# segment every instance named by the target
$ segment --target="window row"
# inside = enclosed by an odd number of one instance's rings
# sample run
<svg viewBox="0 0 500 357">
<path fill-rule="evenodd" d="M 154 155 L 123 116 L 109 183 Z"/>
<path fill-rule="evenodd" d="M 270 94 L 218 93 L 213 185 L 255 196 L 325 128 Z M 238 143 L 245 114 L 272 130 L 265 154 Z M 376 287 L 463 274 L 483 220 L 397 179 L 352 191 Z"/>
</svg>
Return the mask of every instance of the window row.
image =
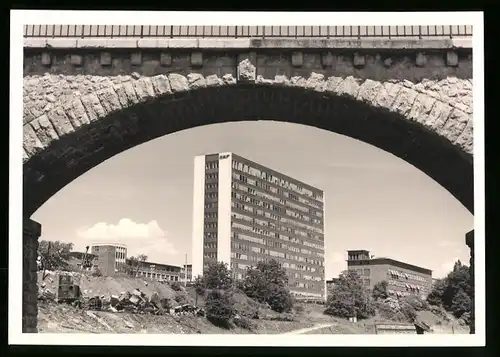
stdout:
<svg viewBox="0 0 500 357">
<path fill-rule="evenodd" d="M 296 281 L 289 284 L 291 287 L 308 289 L 315 290 L 322 289 L 322 286 L 317 284 L 311 283 L 306 283 L 298 281 Z"/>
<path fill-rule="evenodd" d="M 298 244 L 303 244 L 302 240 L 295 238 L 290 238 L 287 236 L 276 233 L 272 233 L 261 229 L 256 227 L 250 227 L 236 222 L 232 222 L 230 227 L 261 235 L 264 235 L 271 238 L 281 239 L 287 241 Z M 262 244 L 277 248 L 291 250 L 289 251 L 311 255 L 315 254 L 314 255 L 322 257 L 325 255 L 321 252 L 314 252 L 308 249 L 298 247 L 288 244 L 267 239 L 257 238 L 259 242 L 264 242 Z M 322 248 L 317 248 L 322 250 Z"/>
<path fill-rule="evenodd" d="M 204 258 L 211 259 L 216 259 L 217 257 L 217 253 L 213 252 L 209 253 L 205 252 L 204 254 Z"/>
<path fill-rule="evenodd" d="M 218 178 L 218 173 L 208 173 L 205 175 L 205 179 L 208 180 L 217 180 Z"/>
<path fill-rule="evenodd" d="M 354 271 L 360 276 L 370 276 L 370 269 L 368 268 L 357 268 L 353 269 L 349 269 Z"/>
<path fill-rule="evenodd" d="M 217 212 L 205 212 L 205 219 L 216 219 L 218 216 Z"/>
<path fill-rule="evenodd" d="M 233 182 L 232 188 L 240 190 L 258 198 L 267 200 L 277 203 L 273 205 L 263 201 L 257 200 L 253 197 L 250 197 L 240 194 L 241 198 L 237 198 L 244 201 L 260 206 L 262 206 L 268 209 L 278 210 L 282 213 L 283 207 L 277 206 L 278 203 L 284 206 L 289 206 L 306 214 L 310 214 L 309 209 L 298 205 L 296 205 L 289 201 L 285 200 L 273 195 L 258 191 L 250 187 L 246 186 Z M 306 221 L 310 221 L 309 216 L 295 212 L 287 209 L 288 214 L 294 217 L 302 219 Z M 236 198 L 236 197 L 233 191 L 233 198 Z M 278 207 L 275 209 L 274 206 Z"/>
<path fill-rule="evenodd" d="M 319 200 L 323 198 L 321 193 L 315 192 L 299 185 L 279 177 L 273 175 L 269 173 L 234 160 L 233 159 L 232 166 L 233 168 L 242 172 L 247 173 L 264 181 L 267 181 L 277 186 L 280 186 L 289 190 L 294 191 L 302 195 Z"/>
<path fill-rule="evenodd" d="M 218 197 L 218 193 L 216 192 L 206 192 L 205 194 L 205 198 L 208 199 L 217 199 Z"/>
<path fill-rule="evenodd" d="M 215 169 L 217 169 L 219 166 L 219 162 L 217 161 L 208 161 L 210 162 L 206 162 L 205 167 L 206 170 Z"/>
<path fill-rule="evenodd" d="M 218 208 L 218 203 L 216 202 L 205 202 L 205 206 L 204 204 L 205 209 L 213 209 Z"/>
<path fill-rule="evenodd" d="M 179 281 L 179 276 L 175 275 L 170 275 L 152 272 L 140 271 L 138 273 L 139 276 L 148 277 L 154 279 L 159 279 L 173 281 Z"/>
<path fill-rule="evenodd" d="M 217 228 L 217 222 L 206 222 L 204 226 L 205 228 L 210 229 L 212 228 L 213 229 Z"/>
<path fill-rule="evenodd" d="M 218 183 L 206 183 L 205 186 L 206 189 L 217 189 L 218 187 Z"/>
<path fill-rule="evenodd" d="M 412 290 L 419 291 L 424 291 L 427 289 L 423 286 L 419 285 L 410 284 L 400 281 L 396 281 L 390 280 L 392 281 L 388 281 L 388 285 L 394 286 L 405 289 L 405 290 L 410 291 L 414 291 Z"/>
<path fill-rule="evenodd" d="M 295 220 L 289 219 L 279 215 L 263 211 L 255 208 L 251 206 L 245 204 L 232 201 L 230 206 L 241 211 L 247 212 L 275 220 L 289 225 L 296 228 L 285 227 L 281 229 L 291 232 L 297 231 L 300 235 L 314 239 L 320 239 L 323 232 L 322 229 L 304 224 Z M 267 226 L 275 226 L 275 223 L 271 222 L 267 222 Z M 297 227 L 304 230 L 300 232 Z M 247 220 L 249 219 L 241 218 Z M 213 205 L 216 206 L 216 203 Z"/>
<path fill-rule="evenodd" d="M 215 242 L 211 242 L 209 243 L 205 243 L 204 246 L 205 249 L 217 248 L 217 243 Z"/>
<path fill-rule="evenodd" d="M 217 233 L 215 232 L 205 232 L 204 235 L 204 239 L 216 239 L 217 237 Z"/>
<path fill-rule="evenodd" d="M 304 213 L 309 213 L 310 209 L 301 205 L 297 205 L 291 201 L 288 201 L 276 195 L 284 196 L 282 197 L 290 198 L 287 192 L 283 192 L 281 189 L 277 189 L 266 184 L 262 184 L 257 181 L 247 179 L 244 175 L 233 173 L 233 180 L 232 187 L 251 194 L 266 198 L 266 199 L 286 205 L 296 209 Z M 254 188 L 244 185 L 242 185 L 237 182 L 237 181 L 271 192 L 271 195 L 254 189 Z"/>
<path fill-rule="evenodd" d="M 409 279 L 424 282 L 427 280 L 423 278 L 424 277 L 414 274 L 408 273 L 397 271 L 398 270 L 389 269 L 388 271 L 388 275 L 393 279 L 398 279 L 402 278 L 405 279 Z"/>
</svg>

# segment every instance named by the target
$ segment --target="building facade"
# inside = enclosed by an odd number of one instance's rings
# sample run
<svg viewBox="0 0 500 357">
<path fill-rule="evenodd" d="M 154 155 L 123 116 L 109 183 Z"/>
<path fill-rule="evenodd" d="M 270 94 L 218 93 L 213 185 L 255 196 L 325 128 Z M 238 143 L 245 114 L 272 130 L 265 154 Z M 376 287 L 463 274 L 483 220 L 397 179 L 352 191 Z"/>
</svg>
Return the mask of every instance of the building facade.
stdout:
<svg viewBox="0 0 500 357">
<path fill-rule="evenodd" d="M 388 292 L 390 296 L 397 297 L 412 295 L 417 295 L 423 298 L 427 297 L 431 290 L 433 281 L 432 276 L 432 270 L 420 267 L 403 262 L 388 258 L 375 258 L 366 250 L 349 250 L 347 259 L 348 269 L 356 271 L 363 281 L 364 285 L 371 290 L 375 284 L 385 280 L 388 284 Z"/>
<path fill-rule="evenodd" d="M 324 198 L 323 191 L 232 153 L 219 153 L 210 155 L 197 156 L 194 161 L 193 230 L 193 261 L 192 272 L 193 276 L 201 275 L 207 264 L 218 261 L 228 263 L 236 279 L 243 278 L 247 267 L 254 266 L 260 261 L 268 261 L 274 258 L 287 271 L 290 289 L 293 295 L 325 298 L 324 259 Z"/>
<path fill-rule="evenodd" d="M 137 266 L 132 267 L 128 271 L 133 275 L 146 278 L 150 278 L 155 280 L 175 282 L 173 281 L 181 281 L 181 273 L 182 269 L 180 266 L 176 266 L 167 264 L 162 264 L 150 262 L 140 262 L 137 270 Z"/>
<path fill-rule="evenodd" d="M 91 245 L 91 254 L 97 257 L 94 261 L 94 265 L 99 269 L 103 276 L 113 276 L 117 272 L 124 272 L 126 267 L 127 249 L 126 245 L 117 243 L 95 243 Z"/>
<path fill-rule="evenodd" d="M 193 280 L 192 269 L 192 265 L 190 264 L 186 265 L 183 265 L 181 272 L 182 280 L 186 279 L 187 282 L 191 282 Z"/>
</svg>

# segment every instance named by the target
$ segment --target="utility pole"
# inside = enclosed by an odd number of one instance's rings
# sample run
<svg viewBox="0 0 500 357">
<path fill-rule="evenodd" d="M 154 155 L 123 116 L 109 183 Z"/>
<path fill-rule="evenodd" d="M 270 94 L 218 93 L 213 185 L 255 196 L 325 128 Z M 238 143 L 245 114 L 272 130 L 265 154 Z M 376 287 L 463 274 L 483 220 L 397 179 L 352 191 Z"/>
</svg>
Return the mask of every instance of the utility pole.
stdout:
<svg viewBox="0 0 500 357">
<path fill-rule="evenodd" d="M 184 273 L 184 284 L 186 288 L 187 286 L 187 252 L 185 255 Z"/>
</svg>

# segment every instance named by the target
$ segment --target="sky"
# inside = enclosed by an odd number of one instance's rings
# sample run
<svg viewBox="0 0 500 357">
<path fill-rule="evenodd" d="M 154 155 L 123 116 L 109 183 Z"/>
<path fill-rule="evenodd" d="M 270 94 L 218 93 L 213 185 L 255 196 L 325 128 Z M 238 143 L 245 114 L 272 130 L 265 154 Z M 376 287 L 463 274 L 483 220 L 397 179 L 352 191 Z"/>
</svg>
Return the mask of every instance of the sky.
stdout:
<svg viewBox="0 0 500 357">
<path fill-rule="evenodd" d="M 222 152 L 232 152 L 323 190 L 326 203 L 325 209 L 326 279 L 335 277 L 346 268 L 347 249 L 366 249 L 377 257 L 388 257 L 433 270 L 433 277 L 442 277 L 448 273 L 457 259 L 468 264 L 469 250 L 465 243 L 465 233 L 473 228 L 473 215 L 445 189 L 418 169 L 393 155 L 363 142 L 327 131 L 297 124 L 268 121 L 257 121 L 207 125 L 170 134 L 125 151 L 107 160 L 64 187 L 34 213 L 32 218 L 42 224 L 42 239 L 73 242 L 76 250 L 83 251 L 85 246 L 95 242 L 115 242 L 127 244 L 129 255 L 146 254 L 151 262 L 184 265 L 185 253 L 190 264 L 191 246 L 193 169 L 195 155 Z"/>
</svg>

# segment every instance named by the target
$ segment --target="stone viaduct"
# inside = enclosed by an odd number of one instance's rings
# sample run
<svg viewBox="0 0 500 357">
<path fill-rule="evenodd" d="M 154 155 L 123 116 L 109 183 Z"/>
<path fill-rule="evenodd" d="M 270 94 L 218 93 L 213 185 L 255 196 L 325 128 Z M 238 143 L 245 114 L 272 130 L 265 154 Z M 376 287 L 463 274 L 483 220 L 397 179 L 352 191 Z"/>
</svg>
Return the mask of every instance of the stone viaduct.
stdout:
<svg viewBox="0 0 500 357">
<path fill-rule="evenodd" d="M 264 38 L 96 38 L 26 37 L 24 45 L 23 185 L 24 189 L 23 208 L 24 221 L 23 332 L 36 332 L 37 310 L 36 258 L 37 240 L 41 233 L 41 226 L 29 218 L 46 200 L 71 181 L 105 160 L 127 149 L 166 134 L 206 124 L 248 120 L 278 120 L 304 124 L 347 135 L 378 147 L 407 161 L 437 181 L 473 213 L 472 45 L 470 39 L 397 39 L 377 38 L 366 39 Z"/>
</svg>

